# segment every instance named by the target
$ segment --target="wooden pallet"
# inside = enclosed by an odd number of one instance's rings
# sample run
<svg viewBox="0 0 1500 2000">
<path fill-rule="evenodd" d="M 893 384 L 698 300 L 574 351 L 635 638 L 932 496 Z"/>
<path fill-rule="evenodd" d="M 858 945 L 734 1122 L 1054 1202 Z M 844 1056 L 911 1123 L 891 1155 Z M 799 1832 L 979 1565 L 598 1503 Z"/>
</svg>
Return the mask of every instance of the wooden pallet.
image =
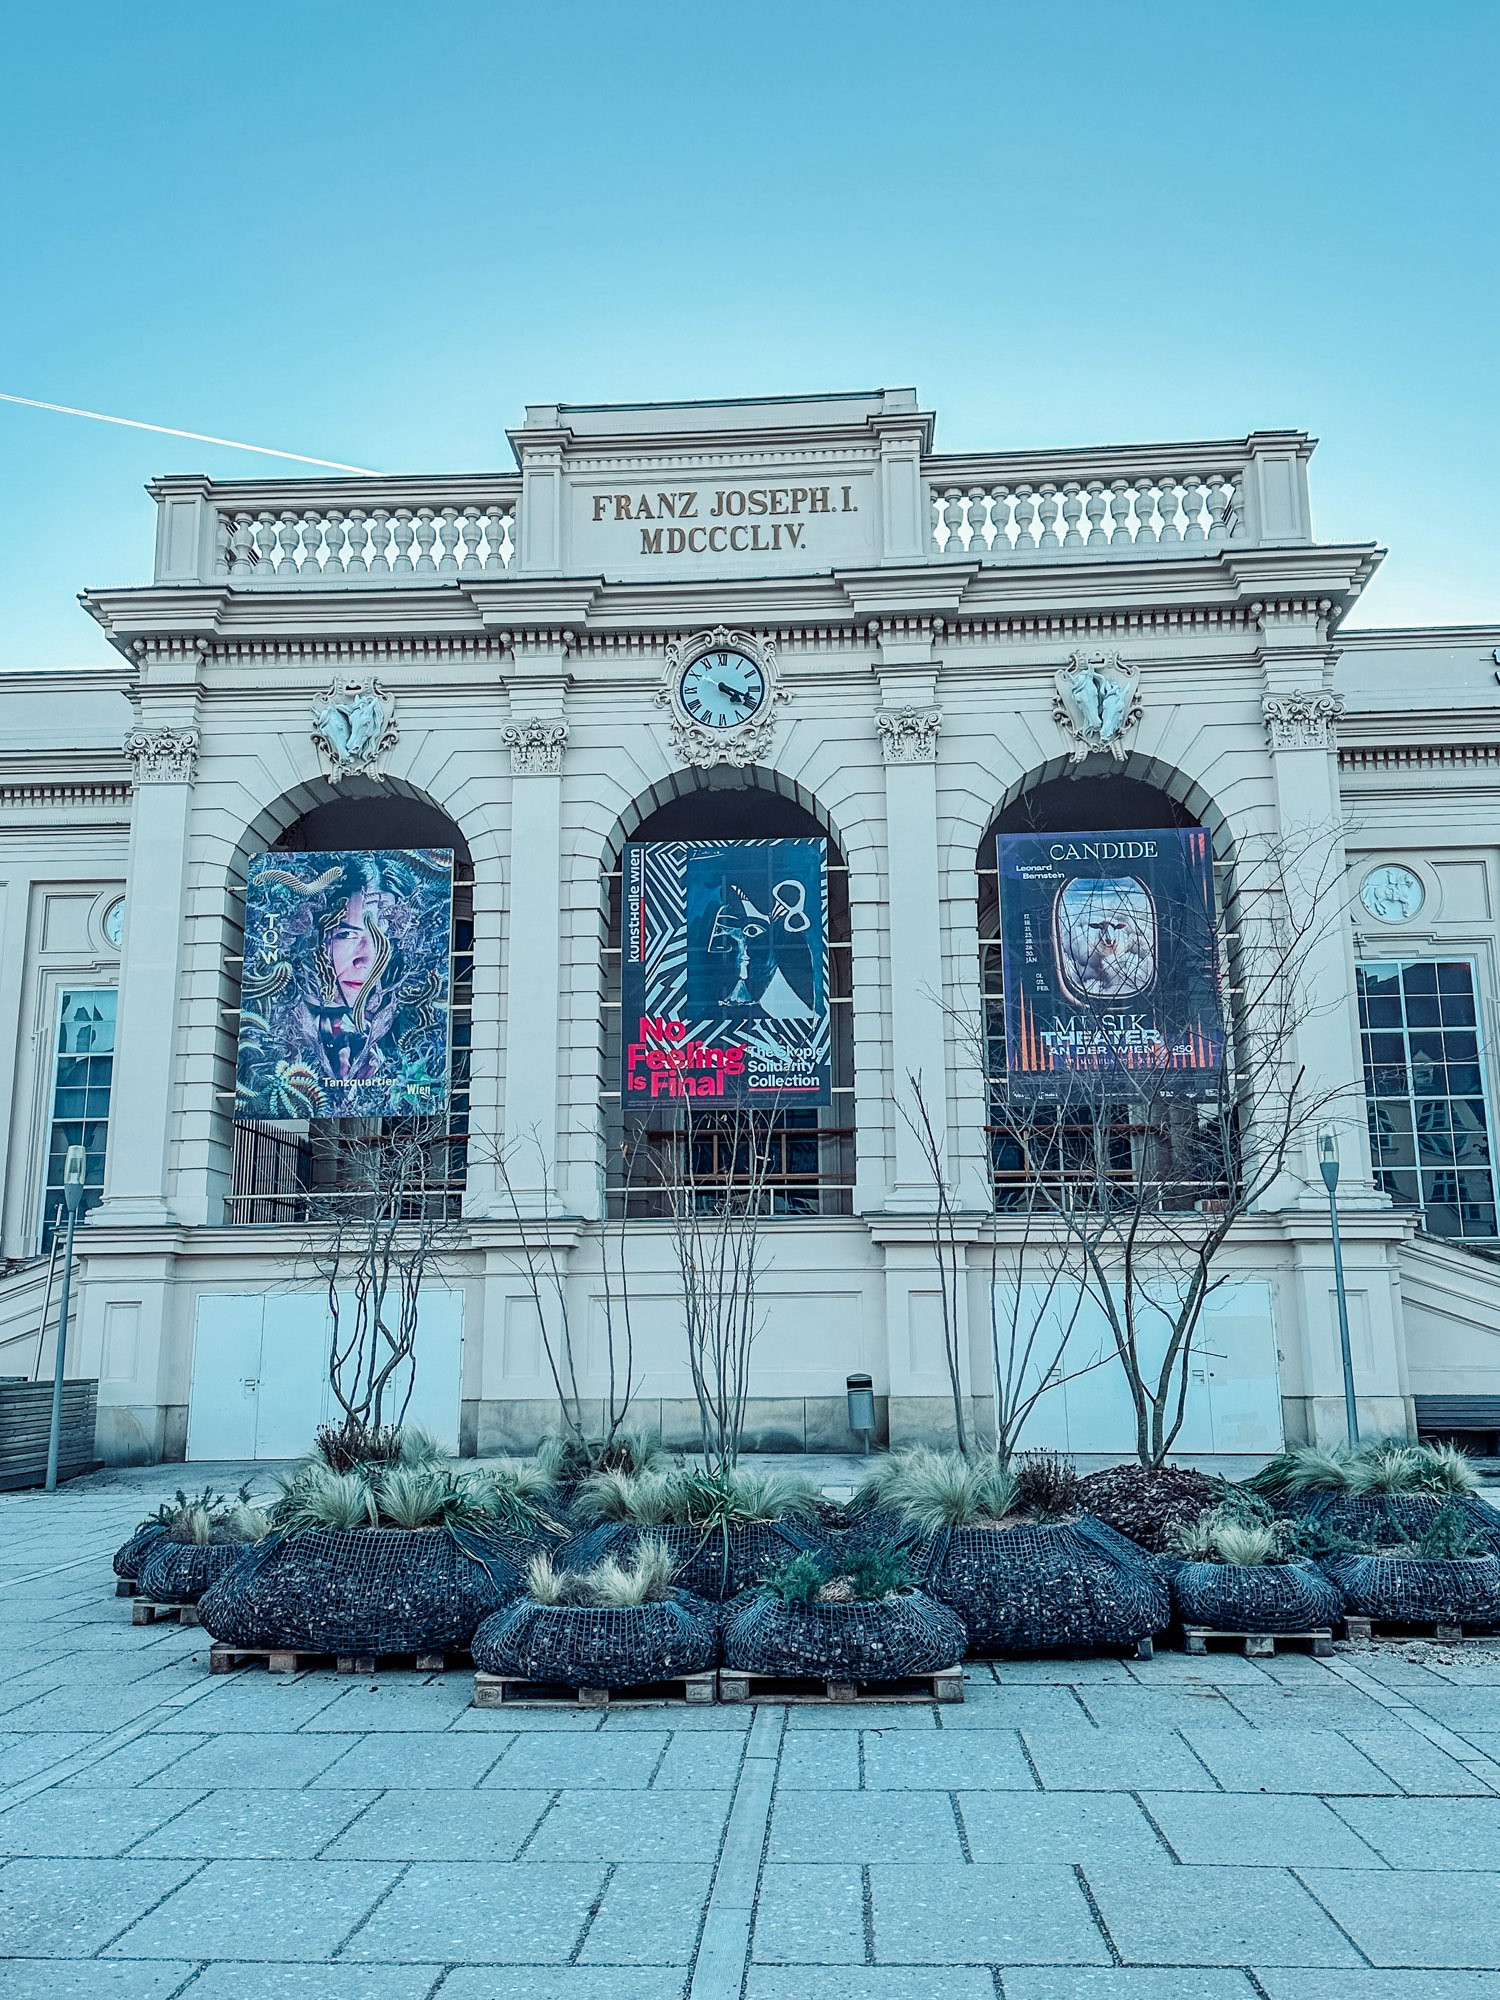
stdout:
<svg viewBox="0 0 1500 2000">
<path fill-rule="evenodd" d="M 1343 1633 L 1346 1639 L 1368 1642 L 1375 1638 L 1429 1640 L 1442 1645 L 1468 1642 L 1500 1645 L 1500 1634 L 1492 1630 L 1466 1632 L 1461 1624 L 1450 1624 L 1429 1620 L 1390 1620 L 1354 1614 L 1344 1616 Z"/>
<path fill-rule="evenodd" d="M 721 1669 L 718 1676 L 718 1697 L 723 1703 L 763 1701 L 788 1704 L 878 1702 L 883 1703 L 962 1702 L 964 1698 L 963 1668 L 956 1666 L 929 1674 L 888 1681 L 849 1682 Z"/>
<path fill-rule="evenodd" d="M 1278 1645 L 1309 1645 L 1314 1657 L 1331 1657 L 1334 1651 L 1332 1628 L 1292 1633 L 1260 1633 L 1238 1632 L 1188 1625 L 1183 1627 L 1183 1650 L 1190 1655 L 1205 1655 L 1210 1641 L 1225 1641 L 1241 1645 L 1246 1658 L 1270 1658 L 1275 1656 Z"/>
<path fill-rule="evenodd" d="M 591 1709 L 681 1701 L 693 1706 L 712 1703 L 716 1697 L 716 1674 L 712 1671 L 677 1677 L 637 1687 L 613 1689 L 566 1686 L 560 1683 L 524 1680 L 476 1671 L 472 1705 L 480 1709 L 525 1704 L 570 1705 Z"/>
<path fill-rule="evenodd" d="M 1155 1640 L 1149 1636 L 1133 1642 L 1125 1642 L 1119 1645 L 1080 1645 L 1049 1649 L 1043 1654 L 1022 1648 L 971 1646 L 966 1656 L 971 1659 L 1001 1663 L 1022 1659 L 1046 1658 L 1060 1660 L 1131 1658 L 1140 1661 L 1154 1660 Z"/>
<path fill-rule="evenodd" d="M 263 1663 L 271 1674 L 289 1674 L 324 1668 L 332 1664 L 337 1673 L 374 1675 L 377 1671 L 408 1667 L 420 1672 L 441 1672 L 461 1657 L 467 1659 L 467 1653 L 430 1653 L 391 1655 L 340 1655 L 282 1647 L 245 1647 L 217 1641 L 210 1647 L 209 1666 L 211 1674 L 228 1673 L 248 1664 Z"/>
<path fill-rule="evenodd" d="M 115 1580 L 114 1595 L 118 1598 L 133 1598 L 139 1595 L 139 1584 L 135 1579 L 118 1578 Z"/>
<path fill-rule="evenodd" d="M 132 1625 L 149 1625 L 162 1620 L 176 1619 L 182 1626 L 197 1626 L 200 1622 L 198 1610 L 194 1604 L 159 1603 L 136 1594 L 132 1602 Z"/>
</svg>

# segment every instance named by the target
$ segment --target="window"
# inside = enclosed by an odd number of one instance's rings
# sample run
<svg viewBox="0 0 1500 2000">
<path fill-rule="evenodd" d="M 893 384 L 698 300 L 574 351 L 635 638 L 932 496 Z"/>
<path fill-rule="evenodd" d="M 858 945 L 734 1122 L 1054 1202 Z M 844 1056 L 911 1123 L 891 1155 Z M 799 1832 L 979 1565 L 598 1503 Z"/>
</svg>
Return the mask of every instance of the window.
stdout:
<svg viewBox="0 0 1500 2000">
<path fill-rule="evenodd" d="M 94 1206 L 102 1195 L 114 1050 L 117 993 L 114 988 L 65 990 L 61 996 L 40 1236 L 41 1249 L 48 1249 L 63 1205 L 63 1173 L 69 1147 L 83 1145 L 87 1158 L 84 1207 Z"/>
<path fill-rule="evenodd" d="M 1368 1119 L 1375 1181 L 1399 1207 L 1417 1210 L 1430 1232 L 1458 1238 L 1489 1239 L 1496 1237 L 1496 1186 L 1487 1104 L 1479 1050 L 1474 967 L 1470 961 L 1451 960 L 1365 963 L 1358 968 L 1358 995 Z"/>
</svg>

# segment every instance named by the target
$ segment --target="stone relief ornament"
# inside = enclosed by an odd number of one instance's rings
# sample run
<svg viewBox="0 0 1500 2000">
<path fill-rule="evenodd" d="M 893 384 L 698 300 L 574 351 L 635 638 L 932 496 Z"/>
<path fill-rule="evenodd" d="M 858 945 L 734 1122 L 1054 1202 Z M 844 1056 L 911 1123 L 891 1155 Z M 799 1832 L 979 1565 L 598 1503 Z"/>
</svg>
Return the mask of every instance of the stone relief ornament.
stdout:
<svg viewBox="0 0 1500 2000">
<path fill-rule="evenodd" d="M 1267 696 L 1262 705 L 1272 749 L 1307 748 L 1329 748 L 1334 740 L 1335 725 L 1345 709 L 1343 696 L 1319 690 L 1294 690 L 1282 696 Z"/>
<path fill-rule="evenodd" d="M 558 775 L 561 771 L 563 754 L 569 731 L 569 724 L 560 718 L 518 718 L 501 729 L 501 743 L 510 750 L 512 775 Z"/>
<path fill-rule="evenodd" d="M 908 705 L 900 709 L 877 712 L 875 720 L 886 764 L 936 762 L 938 737 L 942 723 L 942 712 L 937 710 L 924 711 Z"/>
<path fill-rule="evenodd" d="M 1139 686 L 1139 668 L 1123 663 L 1114 649 L 1078 649 L 1055 676 L 1054 719 L 1071 742 L 1070 761 L 1077 763 L 1093 752 L 1106 751 L 1119 762 L 1127 755 L 1125 735 L 1140 719 L 1143 709 Z"/>
<path fill-rule="evenodd" d="M 398 739 L 399 732 L 394 717 L 394 703 L 377 678 L 335 680 L 314 706 L 312 739 L 329 766 L 332 781 L 360 774 L 383 780 L 381 764 Z"/>
<path fill-rule="evenodd" d="M 124 753 L 134 764 L 136 783 L 191 783 L 200 747 L 199 731 L 194 728 L 138 727 L 128 732 L 123 745 Z"/>
<path fill-rule="evenodd" d="M 671 747 L 683 762 L 704 770 L 723 763 L 740 769 L 764 760 L 770 752 L 777 707 L 791 698 L 780 682 L 774 641 L 721 625 L 668 645 L 662 681 L 654 699 L 669 711 Z"/>
</svg>

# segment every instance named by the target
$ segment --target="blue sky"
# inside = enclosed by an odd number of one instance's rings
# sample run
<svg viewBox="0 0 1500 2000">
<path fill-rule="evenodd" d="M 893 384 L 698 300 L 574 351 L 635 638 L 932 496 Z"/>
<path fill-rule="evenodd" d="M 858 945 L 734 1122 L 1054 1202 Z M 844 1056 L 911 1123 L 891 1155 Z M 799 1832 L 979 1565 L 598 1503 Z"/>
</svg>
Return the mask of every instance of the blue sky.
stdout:
<svg viewBox="0 0 1500 2000">
<path fill-rule="evenodd" d="M 632 400 L 916 383 L 947 450 L 1217 436 L 1289 424 L 1321 437 L 1312 491 L 1321 536 L 1382 541 L 1392 551 L 1359 622 L 1500 621 L 1492 490 L 1500 454 L 1500 298 L 1496 150 L 1500 4 L 1196 4 L 971 5 L 558 0 L 222 8 L 75 3 L 10 10 L 0 77 L 0 389 L 392 471 L 510 466 L 504 431 L 528 401 Z M 148 580 L 153 523 L 141 482 L 166 469 L 253 477 L 277 461 L 0 404 L 0 668 L 111 658 L 74 598 L 79 588 Z"/>
</svg>

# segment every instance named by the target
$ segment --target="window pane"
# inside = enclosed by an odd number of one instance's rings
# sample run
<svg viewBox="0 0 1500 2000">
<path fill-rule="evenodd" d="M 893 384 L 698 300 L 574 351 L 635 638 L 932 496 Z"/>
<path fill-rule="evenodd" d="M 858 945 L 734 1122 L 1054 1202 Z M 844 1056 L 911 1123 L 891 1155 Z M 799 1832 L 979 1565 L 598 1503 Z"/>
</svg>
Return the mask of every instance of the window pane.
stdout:
<svg viewBox="0 0 1500 2000">
<path fill-rule="evenodd" d="M 85 1149 L 84 1208 L 98 1201 L 104 1181 L 117 997 L 113 989 L 69 989 L 60 996 L 53 1094 L 46 1145 L 46 1176 L 41 1215 L 41 1246 L 45 1251 L 57 1226 L 68 1148 L 77 1144 Z"/>
<path fill-rule="evenodd" d="M 1413 994 L 1436 994 L 1438 988 L 1437 967 L 1434 963 L 1423 961 L 1412 961 L 1401 967 L 1401 983 L 1409 1001 Z"/>
</svg>

